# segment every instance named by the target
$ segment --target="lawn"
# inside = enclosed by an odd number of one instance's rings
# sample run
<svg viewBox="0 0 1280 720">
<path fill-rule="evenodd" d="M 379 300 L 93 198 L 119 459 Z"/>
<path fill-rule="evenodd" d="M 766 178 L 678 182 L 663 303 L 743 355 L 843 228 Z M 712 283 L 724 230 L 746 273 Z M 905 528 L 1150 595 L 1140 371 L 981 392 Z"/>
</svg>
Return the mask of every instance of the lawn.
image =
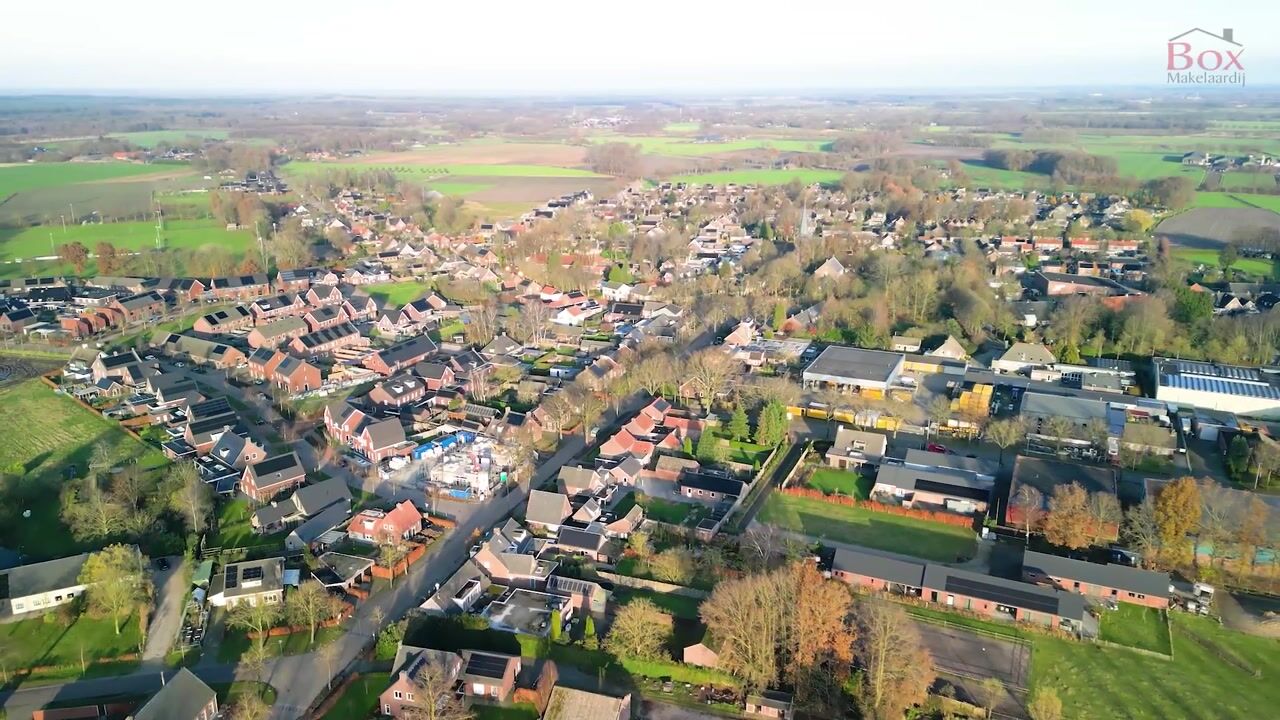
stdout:
<svg viewBox="0 0 1280 720">
<path fill-rule="evenodd" d="M 730 449 L 729 456 L 729 461 L 750 465 L 756 462 L 764 463 L 771 449 L 763 445 L 743 441 L 729 440 Z"/>
<path fill-rule="evenodd" d="M 1152 651 L 1168 655 L 1170 651 L 1170 639 L 1166 615 L 1155 609 L 1126 603 L 1120 603 L 1115 611 L 1106 611 L 1101 618 L 1100 634 L 1102 639 L 1113 643 Z"/>
<path fill-rule="evenodd" d="M 672 182 L 682 182 L 696 184 L 724 185 L 732 183 L 736 184 L 783 185 L 797 179 L 806 184 L 821 183 L 833 183 L 839 181 L 843 175 L 840 171 L 813 169 L 759 169 L 757 170 L 740 170 L 682 175 L 669 178 Z"/>
<path fill-rule="evenodd" d="M 267 545 L 277 545 L 288 535 L 288 531 L 282 531 L 274 534 L 264 535 L 255 533 L 251 525 L 251 518 L 254 508 L 247 499 L 237 499 L 221 504 L 218 515 L 218 534 L 210 540 L 210 547 L 234 548 Z"/>
<path fill-rule="evenodd" d="M 91 664 L 95 659 L 116 657 L 139 652 L 140 630 L 135 616 L 125 622 L 119 635 L 115 633 L 112 619 L 108 617 L 96 618 L 84 613 L 73 619 L 69 625 L 62 620 L 61 613 L 55 610 L 47 615 L 16 622 L 0 623 L 0 659 L 10 673 L 35 666 L 60 666 L 33 675 L 40 678 L 73 678 L 81 675 L 82 651 L 84 663 Z M 112 664 L 116 669 L 120 669 L 120 664 Z"/>
<path fill-rule="evenodd" d="M 363 720 L 372 716 L 378 708 L 378 697 L 382 691 L 386 690 L 390 682 L 389 673 L 369 673 L 359 675 L 346 689 L 336 704 L 322 716 L 322 720 Z"/>
<path fill-rule="evenodd" d="M 156 225 L 148 221 L 125 222 L 83 225 L 68 225 L 64 231 L 62 225 L 33 227 L 24 229 L 0 229 L 0 260 L 55 255 L 57 245 L 75 241 L 82 242 L 92 253 L 99 242 L 107 242 L 119 249 L 135 251 L 155 247 Z M 253 233 L 249 230 L 228 231 L 212 219 L 197 220 L 175 220 L 166 222 L 160 234 L 163 247 L 192 249 L 207 245 L 220 245 L 235 254 L 243 253 L 253 240 Z"/>
<path fill-rule="evenodd" d="M 454 336 L 465 334 L 465 325 L 461 320 L 455 319 L 441 325 L 428 334 L 437 341 L 451 341 Z"/>
<path fill-rule="evenodd" d="M 474 716 L 474 720 L 537 720 L 540 716 L 535 705 L 526 703 L 509 706 L 499 706 L 479 704 L 474 704 L 470 708 Z"/>
<path fill-rule="evenodd" d="M 314 645 L 309 644 L 309 631 L 304 631 L 268 638 L 265 647 L 269 657 L 297 655 L 307 653 L 336 639 L 346 632 L 346 628 L 340 627 L 318 628 L 316 634 L 316 641 Z M 244 631 L 228 627 L 218 651 L 218 661 L 226 663 L 236 663 L 250 648 L 255 641 L 250 639 Z"/>
<path fill-rule="evenodd" d="M 1219 268 L 1218 251 L 1211 249 L 1199 249 L 1179 246 L 1174 248 L 1173 255 L 1194 265 L 1203 265 L 1213 268 Z M 1260 258 L 1240 258 L 1232 265 L 1233 269 L 1253 275 L 1267 278 L 1272 276 L 1272 261 Z"/>
<path fill-rule="evenodd" d="M 773 493 L 767 498 L 758 520 L 811 536 L 938 561 L 951 562 L 960 557 L 973 557 L 975 550 L 974 534 L 967 529 L 812 499 Z"/>
<path fill-rule="evenodd" d="M 411 281 L 399 281 L 397 282 L 377 283 L 364 286 L 364 290 L 371 296 L 381 300 L 386 304 L 399 307 L 423 296 L 433 288 L 433 284 L 429 282 Z"/>
<path fill-rule="evenodd" d="M 147 165 L 119 162 L 102 162 L 98 163 L 31 163 L 0 167 L 0 199 L 19 192 L 78 183 L 101 181 L 118 178 L 169 173 L 174 173 L 175 165 Z"/>
<path fill-rule="evenodd" d="M 425 176 L 438 178 L 449 177 L 534 177 L 571 178 L 604 177 L 589 170 L 545 165 L 519 164 L 413 164 L 347 162 L 335 163 L 300 161 L 289 163 L 282 168 L 291 175 L 302 175 L 333 170 L 361 171 L 376 170 L 388 170 L 401 177 L 405 177 L 419 181 Z"/>
<path fill-rule="evenodd" d="M 819 468 L 814 470 L 807 483 L 810 487 L 828 494 L 837 494 L 856 497 L 860 499 L 868 499 L 873 482 L 872 478 L 855 472 L 826 468 Z"/>
<path fill-rule="evenodd" d="M 1175 614 L 1169 617 L 1174 629 L 1174 660 L 1166 661 L 1123 650 L 1044 637 L 1035 637 L 1031 669 L 1032 686 L 1049 685 L 1057 688 L 1068 718 L 1132 718 L 1136 720 L 1154 720 L 1170 718 L 1241 718 L 1269 716 L 1280 703 L 1280 653 L 1275 639 L 1249 636 L 1222 628 L 1211 619 Z M 1261 670 L 1262 678 L 1252 678 L 1214 655 L 1182 634 L 1187 627 L 1245 658 Z"/>
<path fill-rule="evenodd" d="M 84 471 L 97 443 L 101 441 L 112 447 L 117 461 L 134 458 L 145 468 L 160 468 L 168 462 L 159 450 L 134 439 L 114 423 L 84 408 L 65 395 L 57 394 L 36 378 L 0 389 L 0 405 L 10 417 L 22 419 L 23 431 L 8 433 L 0 444 L 0 467 L 21 466 L 34 485 L 10 501 L 22 502 L 31 515 L 0 526 L 0 545 L 14 548 L 36 560 L 65 556 L 88 549 L 77 544 L 59 519 L 59 489 L 68 469 L 73 466 L 80 472 Z"/>
<path fill-rule="evenodd" d="M 657 521 L 677 525 L 682 524 L 692 516 L 704 508 L 696 504 L 672 501 L 636 493 L 636 501 L 645 511 L 646 516 Z"/>
<path fill-rule="evenodd" d="M 645 599 L 650 601 L 661 610 L 677 618 L 696 620 L 699 616 L 699 610 L 702 600 L 686 596 L 655 592 L 641 589 L 618 587 L 613 594 L 614 600 L 620 605 L 625 605 L 638 599 Z"/>
</svg>

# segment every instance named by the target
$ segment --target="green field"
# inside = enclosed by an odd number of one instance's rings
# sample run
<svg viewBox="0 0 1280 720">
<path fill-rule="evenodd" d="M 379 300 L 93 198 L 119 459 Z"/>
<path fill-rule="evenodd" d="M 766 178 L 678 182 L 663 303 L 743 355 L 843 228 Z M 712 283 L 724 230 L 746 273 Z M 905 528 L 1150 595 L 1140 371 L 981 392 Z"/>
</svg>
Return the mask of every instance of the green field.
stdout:
<svg viewBox="0 0 1280 720">
<path fill-rule="evenodd" d="M 1273 191 L 1277 189 L 1277 183 L 1275 175 L 1271 173 L 1228 172 L 1221 175 L 1220 182 L 1221 187 L 1226 190 L 1247 192 L 1268 191 Z"/>
<path fill-rule="evenodd" d="M 854 496 L 860 499 L 868 499 L 873 480 L 856 472 L 839 470 L 831 468 L 823 468 L 814 470 L 807 483 L 810 487 L 828 494 L 838 494 L 846 496 Z"/>
<path fill-rule="evenodd" d="M 1170 651 L 1170 636 L 1166 616 L 1156 609 L 1120 602 L 1116 610 L 1105 611 L 1100 622 L 1101 639 L 1118 644 L 1143 649 L 1168 655 Z"/>
<path fill-rule="evenodd" d="M 1211 268 L 1219 268 L 1218 251 L 1210 249 L 1196 249 L 1178 246 L 1173 249 L 1173 257 L 1190 262 L 1193 266 L 1204 265 Z M 1271 261 L 1260 258 L 1240 258 L 1233 264 L 1232 269 L 1265 278 L 1272 276 L 1273 268 Z"/>
<path fill-rule="evenodd" d="M 1214 620 L 1174 613 L 1169 619 L 1174 629 L 1172 662 L 1119 649 L 1038 636 L 1033 639 L 1031 670 L 1032 686 L 1049 685 L 1057 688 L 1068 718 L 1131 718 L 1135 720 L 1198 719 L 1265 717 L 1280 704 L 1280 644 L 1274 639 L 1255 637 L 1224 629 Z M 1237 654 L 1262 671 L 1259 679 L 1239 671 L 1184 635 L 1188 628 Z"/>
<path fill-rule="evenodd" d="M 345 633 L 347 628 L 339 627 L 317 628 L 315 645 L 309 644 L 309 632 L 303 631 L 269 638 L 264 646 L 270 657 L 297 655 L 307 653 L 333 641 Z M 253 642 L 244 631 L 228 627 L 218 651 L 217 656 L 221 662 L 235 663 L 249 650 Z"/>
<path fill-rule="evenodd" d="M 381 300 L 388 305 L 398 307 L 423 296 L 433 288 L 433 284 L 429 282 L 405 281 L 381 283 L 367 285 L 363 288 L 370 296 Z"/>
<path fill-rule="evenodd" d="M 226 140 L 229 136 L 228 131 L 224 129 L 183 129 L 114 133 L 108 136 L 125 140 L 137 146 L 150 149 L 161 143 L 178 144 L 192 137 L 203 139 Z"/>
<path fill-rule="evenodd" d="M 61 225 L 20 229 L 0 228 L 0 261 L 52 255 L 56 254 L 56 245 L 76 241 L 83 243 L 92 253 L 97 243 L 105 241 L 120 249 L 134 251 L 154 247 L 156 232 L 154 223 L 145 221 L 125 222 L 66 226 L 65 231 Z M 243 253 L 253 240 L 253 232 L 249 230 L 228 231 L 212 219 L 198 220 L 177 220 L 166 222 L 161 233 L 163 247 L 192 249 L 207 245 L 221 245 L 236 254 Z"/>
<path fill-rule="evenodd" d="M 217 523 L 217 534 L 208 540 L 209 547 L 236 548 L 269 545 L 279 545 L 288 534 L 287 530 L 272 534 L 258 534 L 253 530 L 250 519 L 254 509 L 247 499 L 238 499 L 220 504 Z"/>
<path fill-rule="evenodd" d="M 698 142 L 687 138 L 660 136 L 630 136 L 601 134 L 589 139 L 595 143 L 618 142 L 640 146 L 643 153 L 681 157 L 694 157 L 762 149 L 772 149 L 784 152 L 820 152 L 825 150 L 830 141 L 818 139 L 809 140 L 761 138 L 751 138 L 718 142 Z"/>
<path fill-rule="evenodd" d="M 937 561 L 952 562 L 959 557 L 973 557 L 975 550 L 974 533 L 967 529 L 807 498 L 785 495 L 775 492 L 768 497 L 758 519 L 763 522 L 818 538 L 854 544 Z"/>
<path fill-rule="evenodd" d="M 62 620 L 58 611 L 50 611 L 49 621 L 38 615 L 31 619 L 8 623 L 0 623 L 0 659 L 10 675 L 23 669 L 38 666 L 67 666 L 60 669 L 37 673 L 34 677 L 47 678 L 72 678 L 81 675 L 81 658 L 89 665 L 96 659 L 114 658 L 139 651 L 140 631 L 136 617 L 132 617 L 123 623 L 121 634 L 116 635 L 111 617 L 96 618 L 83 613 L 73 619 L 69 625 Z M 88 674 L 94 674 L 91 667 Z"/>
<path fill-rule="evenodd" d="M 663 126 L 663 131 L 669 133 L 690 133 L 698 131 L 702 124 L 698 122 L 673 122 Z"/>
<path fill-rule="evenodd" d="M 171 173 L 183 166 L 169 165 L 147 165 L 119 162 L 92 162 L 88 163 L 34 163 L 0 166 L 0 199 L 19 192 L 78 183 L 93 182 L 120 178 Z"/>
<path fill-rule="evenodd" d="M 1235 208 L 1242 207 L 1256 207 L 1280 212 L 1280 195 L 1266 195 L 1231 192 L 1202 192 L 1197 193 L 1191 207 Z"/>
<path fill-rule="evenodd" d="M 289 163 L 281 168 L 284 172 L 294 175 L 303 175 L 336 170 L 359 171 L 382 170 L 390 171 L 401 177 L 416 179 L 427 177 L 515 177 L 584 178 L 605 177 L 589 170 L 542 165 L 512 164 L 457 164 L 453 165 L 374 163 L 334 163 L 300 161 Z"/>
<path fill-rule="evenodd" d="M 427 184 L 427 188 L 445 195 L 454 196 L 463 196 L 473 194 L 493 187 L 493 185 L 485 183 L 465 182 L 444 181 L 442 182 L 431 182 Z"/>
<path fill-rule="evenodd" d="M 797 179 L 806 184 L 819 183 L 833 183 L 839 181 L 845 174 L 838 171 L 814 169 L 759 169 L 755 170 L 739 170 L 680 175 L 670 178 L 669 181 L 696 184 L 724 185 L 732 183 L 736 184 L 783 185 Z"/>
</svg>

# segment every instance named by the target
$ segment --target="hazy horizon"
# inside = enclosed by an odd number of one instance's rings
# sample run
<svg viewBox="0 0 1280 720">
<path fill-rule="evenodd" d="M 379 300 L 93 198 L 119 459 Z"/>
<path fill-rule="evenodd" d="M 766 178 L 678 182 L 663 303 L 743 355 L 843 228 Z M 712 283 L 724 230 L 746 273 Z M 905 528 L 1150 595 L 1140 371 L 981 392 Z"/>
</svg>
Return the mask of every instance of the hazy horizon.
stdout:
<svg viewBox="0 0 1280 720">
<path fill-rule="evenodd" d="M 641 6 L 600 9 L 592 3 L 562 3 L 551 9 L 507 2 L 442 6 L 382 0 L 336 10 L 296 0 L 255 4 L 232 0 L 215 7 L 187 7 L 151 0 L 134 0 L 125 14 L 98 3 L 77 1 L 8 7 L 0 35 L 0 94 L 289 95 L 605 97 L 631 95 L 726 93 L 736 95 L 838 94 L 848 92 L 992 91 L 1166 87 L 1166 40 L 1196 26 L 1216 34 L 1231 27 L 1248 77 L 1246 89 L 1280 83 L 1280 55 L 1270 30 L 1280 18 L 1280 4 L 1250 0 L 1206 13 L 1202 5 L 1181 7 L 1149 0 L 1127 3 L 1085 0 L 1062 10 L 1030 12 L 1026 3 L 1002 0 L 969 7 L 935 0 L 873 9 L 842 7 L 773 11 L 756 2 L 717 6 L 654 0 Z"/>
</svg>

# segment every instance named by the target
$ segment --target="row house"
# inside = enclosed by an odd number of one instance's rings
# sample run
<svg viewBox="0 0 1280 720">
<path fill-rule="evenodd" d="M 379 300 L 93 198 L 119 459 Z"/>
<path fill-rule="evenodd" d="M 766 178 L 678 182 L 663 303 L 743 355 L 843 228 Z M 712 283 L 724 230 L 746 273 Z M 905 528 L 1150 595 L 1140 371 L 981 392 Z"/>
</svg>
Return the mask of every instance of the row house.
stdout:
<svg viewBox="0 0 1280 720">
<path fill-rule="evenodd" d="M 268 277 L 264 272 L 249 275 L 231 276 L 211 279 L 211 286 L 209 291 L 215 298 L 224 299 L 248 300 L 265 297 L 271 294 L 271 286 Z"/>
<path fill-rule="evenodd" d="M 331 437 L 359 452 L 371 461 L 376 462 L 389 457 L 408 454 L 414 446 L 407 441 L 399 418 L 394 417 L 381 421 L 373 419 L 361 410 L 344 401 L 338 401 L 326 407 L 324 417 L 325 429 Z"/>
<path fill-rule="evenodd" d="M 345 323 L 351 320 L 346 311 L 341 305 L 330 305 L 308 310 L 302 317 L 310 331 L 318 331 Z"/>
<path fill-rule="evenodd" d="M 252 348 L 275 347 L 307 334 L 310 330 L 309 326 L 302 318 L 295 316 L 286 316 L 270 321 L 255 328 L 248 334 L 247 341 Z"/>
<path fill-rule="evenodd" d="M 381 309 L 376 300 L 362 291 L 353 289 L 344 294 L 344 299 L 340 304 L 351 322 L 371 320 L 377 317 Z"/>
<path fill-rule="evenodd" d="M 201 301 L 209 289 L 207 284 L 201 280 L 193 278 L 159 278 L 151 288 L 173 299 L 177 303 L 185 305 L 193 304 Z"/>
<path fill-rule="evenodd" d="M 235 347 L 196 336 L 158 331 L 151 337 L 151 346 L 159 348 L 167 355 L 184 355 L 191 361 L 198 364 L 209 365 L 219 369 L 229 369 L 246 362 L 247 358 L 244 353 Z"/>
<path fill-rule="evenodd" d="M 330 272 L 323 268 L 311 267 L 304 268 L 280 270 L 275 280 L 277 290 L 281 292 L 289 292 L 302 293 L 309 289 L 313 282 L 324 282 L 323 278 Z M 336 275 L 334 281 L 336 282 Z"/>
<path fill-rule="evenodd" d="M 207 334 L 214 334 L 227 333 L 248 328 L 253 326 L 255 318 L 248 306 L 238 305 L 229 309 L 219 310 L 205 315 L 196 320 L 192 329 L 196 332 Z"/>
<path fill-rule="evenodd" d="M 261 324 L 284 317 L 302 314 L 309 307 L 301 295 L 280 294 L 259 299 L 250 304 L 249 307 L 254 317 L 255 324 Z"/>
<path fill-rule="evenodd" d="M 305 356 L 331 353 L 342 348 L 351 347 L 367 347 L 370 343 L 369 339 L 363 336 L 355 326 L 349 323 L 343 324 L 299 336 L 292 341 L 289 346 L 292 351 L 299 355 Z"/>
<path fill-rule="evenodd" d="M 154 291 L 148 291 L 116 299 L 111 306 L 121 312 L 126 322 L 131 324 L 136 323 L 153 321 L 163 316 L 167 308 L 167 304 L 163 296 Z"/>
<path fill-rule="evenodd" d="M 337 305 L 342 303 L 344 298 L 338 287 L 334 285 L 324 284 L 314 284 L 305 294 L 304 299 L 307 304 L 313 307 L 319 307 L 329 305 Z"/>
<path fill-rule="evenodd" d="M 364 367 L 389 377 L 413 366 L 425 360 L 439 349 L 435 342 L 425 335 L 421 335 L 403 341 L 366 357 L 363 362 Z"/>
<path fill-rule="evenodd" d="M 248 357 L 248 367 L 251 377 L 262 380 L 295 394 L 317 389 L 323 385 L 323 374 L 319 367 L 304 360 L 280 351 L 267 348 L 260 348 Z"/>
</svg>

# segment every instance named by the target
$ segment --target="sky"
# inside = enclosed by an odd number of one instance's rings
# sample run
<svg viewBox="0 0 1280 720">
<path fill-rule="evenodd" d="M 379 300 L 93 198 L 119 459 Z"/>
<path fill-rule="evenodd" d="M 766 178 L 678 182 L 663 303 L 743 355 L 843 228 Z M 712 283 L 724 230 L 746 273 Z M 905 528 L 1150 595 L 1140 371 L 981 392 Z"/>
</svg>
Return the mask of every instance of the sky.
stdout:
<svg viewBox="0 0 1280 720">
<path fill-rule="evenodd" d="M 563 95 L 661 93 L 773 94 L 810 91 L 1131 86 L 1166 84 L 1167 40 L 1185 30 L 1234 28 L 1249 86 L 1280 84 L 1280 1 L 1236 0 L 1230 3 L 1138 0 L 1047 2 L 1000 0 L 920 0 L 882 3 L 736 0 L 542 1 L 342 0 L 220 0 L 214 3 L 185 0 L 18 0 L 5 4 L 0 30 L 0 92 L 121 92 L 215 94 Z"/>
</svg>

